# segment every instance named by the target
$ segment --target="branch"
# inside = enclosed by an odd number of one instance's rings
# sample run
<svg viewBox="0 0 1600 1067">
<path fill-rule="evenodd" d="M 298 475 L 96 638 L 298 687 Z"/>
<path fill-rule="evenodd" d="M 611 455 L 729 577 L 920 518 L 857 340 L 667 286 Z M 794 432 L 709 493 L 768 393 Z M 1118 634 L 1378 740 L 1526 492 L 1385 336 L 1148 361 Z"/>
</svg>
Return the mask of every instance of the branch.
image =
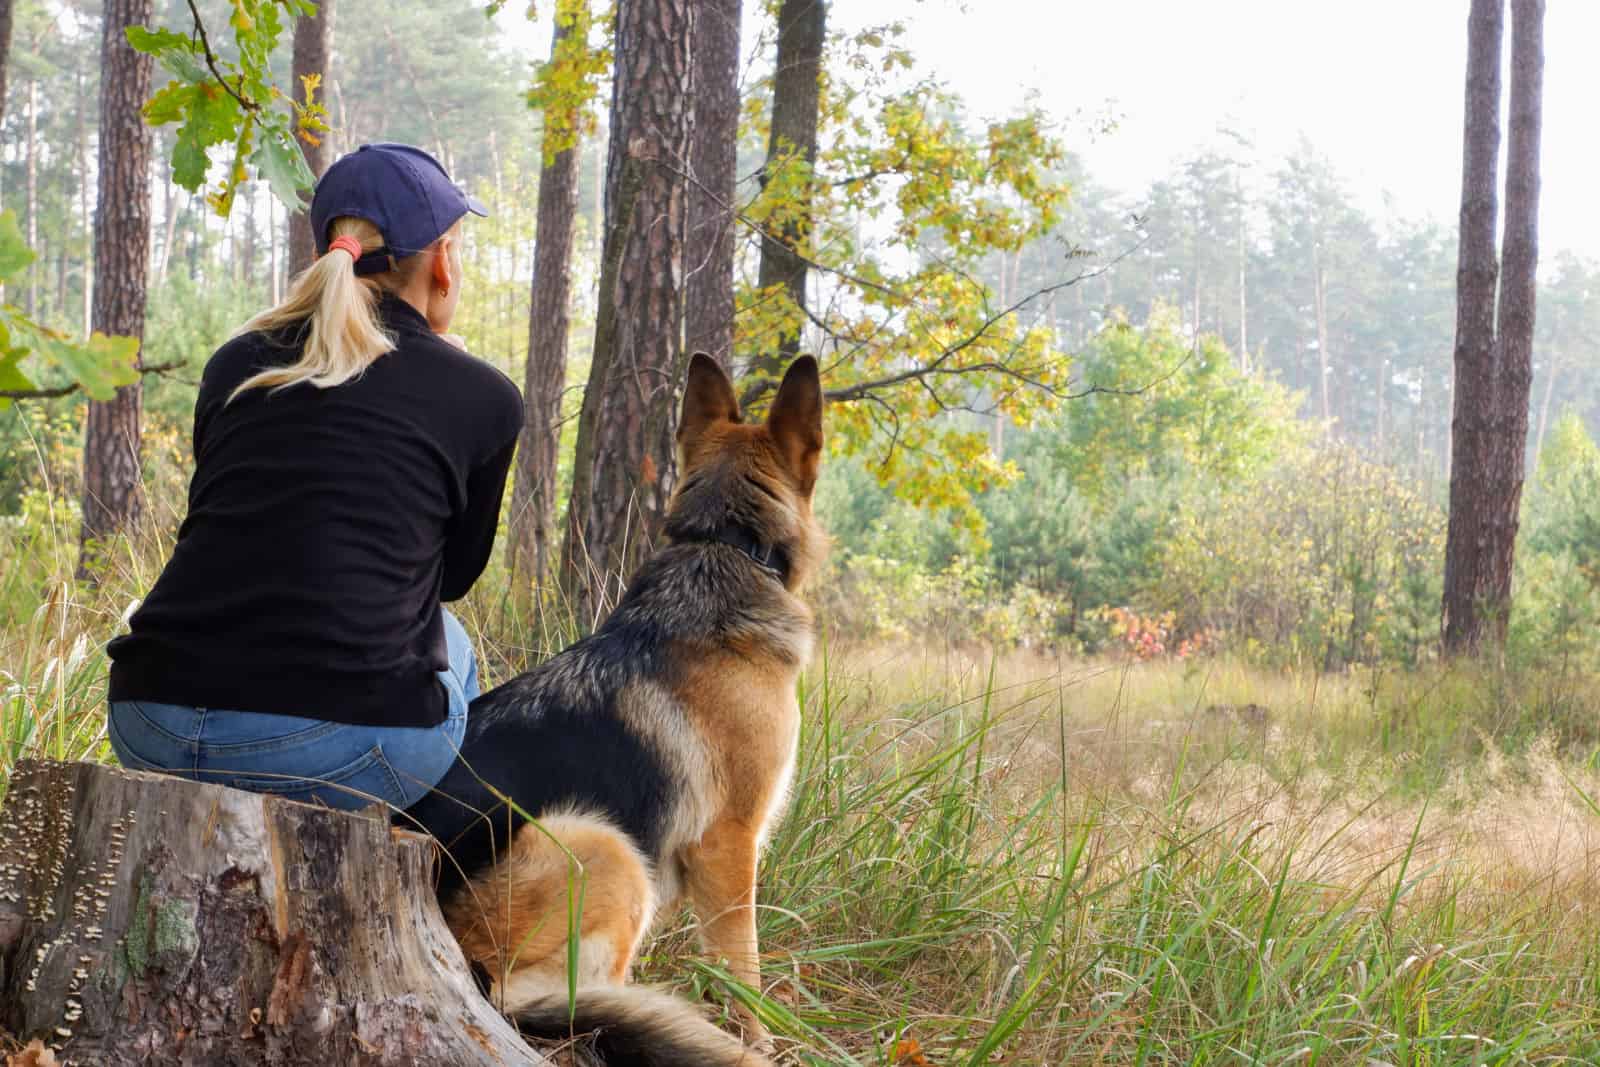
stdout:
<svg viewBox="0 0 1600 1067">
<path fill-rule="evenodd" d="M 1021 311 L 1035 301 L 1108 272 L 1149 241 L 1145 235 L 1106 262 L 1058 282 L 1040 288 L 988 316 L 965 337 L 940 351 L 931 362 L 899 373 L 824 392 L 829 401 L 879 400 L 877 391 L 914 381 L 931 392 L 926 380 L 935 376 L 986 372 L 997 373 L 1059 400 L 1073 400 L 1095 395 L 1138 396 L 1173 377 L 1193 356 L 1192 352 L 1161 377 L 1139 387 L 1126 389 L 1092 384 L 1078 391 L 1062 390 L 1008 364 L 994 361 L 949 367 L 950 359 L 982 340 L 1001 321 Z M 651 161 L 688 183 L 763 239 L 780 239 L 685 170 L 676 168 L 658 159 Z M 811 268 L 908 303 L 910 298 L 900 290 L 853 275 L 843 269 L 816 261 L 791 248 L 792 255 Z M 741 409 L 776 389 L 778 381 L 764 376 L 749 382 L 739 399 Z M 840 336 L 807 308 L 800 309 L 811 322 L 837 341 Z M 866 343 L 853 340 L 857 349 Z M 976 279 L 966 278 L 976 286 Z"/>
<path fill-rule="evenodd" d="M 940 374 L 958 374 L 989 370 L 1002 372 L 1043 390 L 1058 399 L 1068 399 L 1072 396 L 1035 379 L 1024 377 L 1004 364 L 988 362 L 982 364 L 951 367 L 947 365 L 952 358 L 983 339 L 996 324 L 1024 308 L 1035 300 L 1078 283 L 1085 275 L 1080 275 L 1036 290 L 1021 299 L 991 314 L 966 336 L 943 350 L 929 363 L 878 379 L 826 392 L 828 400 L 858 400 L 872 391 Z M 749 384 L 741 398 L 741 405 L 747 404 L 775 389 L 777 383 L 769 378 L 760 378 Z"/>
<path fill-rule="evenodd" d="M 54 399 L 70 395 L 82 389 L 82 383 L 74 382 L 64 386 L 40 389 L 0 390 L 0 399 L 16 400 Z M 142 374 L 162 375 L 185 365 L 182 360 L 168 363 L 151 365 L 139 368 Z"/>
<path fill-rule="evenodd" d="M 240 95 L 226 80 L 218 68 L 215 54 L 211 48 L 202 18 L 194 0 L 188 0 L 188 6 L 193 17 L 194 27 L 202 46 L 207 65 L 219 84 L 247 111 L 260 112 L 259 104 Z"/>
</svg>

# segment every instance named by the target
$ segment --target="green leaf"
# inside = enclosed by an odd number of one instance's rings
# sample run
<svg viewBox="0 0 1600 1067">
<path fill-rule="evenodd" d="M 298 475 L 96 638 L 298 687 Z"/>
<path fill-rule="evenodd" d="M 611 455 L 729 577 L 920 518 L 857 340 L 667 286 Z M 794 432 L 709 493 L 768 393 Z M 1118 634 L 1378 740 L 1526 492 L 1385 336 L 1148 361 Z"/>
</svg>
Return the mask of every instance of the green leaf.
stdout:
<svg viewBox="0 0 1600 1067">
<path fill-rule="evenodd" d="M 143 114 L 146 122 L 152 126 L 159 126 L 183 121 L 185 114 L 193 107 L 193 99 L 198 90 L 195 86 L 173 81 L 153 95 L 143 108 Z"/>
<path fill-rule="evenodd" d="M 21 347 L 11 347 L 9 333 L 4 317 L 0 315 L 0 391 L 16 391 L 31 390 L 35 388 L 34 383 L 21 371 L 20 362 L 28 353 L 28 349 Z M 13 402 L 8 398 L 0 398 L 0 410 L 5 410 Z"/>
<path fill-rule="evenodd" d="M 125 29 L 125 34 L 131 46 L 136 50 L 154 57 L 170 72 L 184 81 L 193 84 L 200 84 L 210 79 L 210 75 L 200 61 L 200 45 L 188 37 L 168 30 L 151 30 L 142 26 L 130 26 Z"/>
<path fill-rule="evenodd" d="M 110 400 L 117 387 L 136 383 L 140 376 L 136 363 L 139 347 L 137 339 L 126 337 L 111 337 L 96 331 L 85 344 L 51 337 L 41 337 L 38 352 L 43 358 L 60 366 L 76 381 L 80 383 L 88 396 L 97 400 Z"/>
<path fill-rule="evenodd" d="M 37 258 L 35 252 L 28 248 L 21 232 L 14 208 L 0 213 L 0 285 L 15 277 Z"/>
<path fill-rule="evenodd" d="M 197 127 L 202 143 L 208 146 L 227 142 L 235 138 L 243 116 L 237 100 L 219 84 L 212 82 L 204 86 L 196 93 L 190 119 Z"/>
<path fill-rule="evenodd" d="M 213 145 L 228 142 L 234 138 L 241 115 L 237 101 L 215 82 L 194 89 L 186 121 L 179 132 L 173 152 L 173 180 L 188 191 L 195 192 L 204 184 L 209 164 L 206 149 Z"/>
<path fill-rule="evenodd" d="M 275 196 L 292 211 L 302 211 L 306 204 L 301 190 L 309 190 L 314 182 L 314 177 L 307 164 L 299 146 L 286 131 L 271 130 L 263 132 L 262 141 L 251 157 L 251 161 L 261 175 L 269 184 Z"/>
</svg>

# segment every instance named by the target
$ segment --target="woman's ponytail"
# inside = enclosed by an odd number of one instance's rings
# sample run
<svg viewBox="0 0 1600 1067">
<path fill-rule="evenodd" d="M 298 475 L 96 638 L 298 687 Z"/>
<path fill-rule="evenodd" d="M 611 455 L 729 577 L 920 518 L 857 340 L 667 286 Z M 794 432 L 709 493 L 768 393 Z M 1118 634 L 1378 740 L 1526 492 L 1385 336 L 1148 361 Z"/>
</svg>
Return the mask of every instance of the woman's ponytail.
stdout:
<svg viewBox="0 0 1600 1067">
<path fill-rule="evenodd" d="M 252 388 L 279 389 L 304 382 L 325 390 L 358 378 L 374 361 L 394 348 L 395 340 L 384 328 L 376 310 L 380 292 L 404 280 L 395 273 L 359 278 L 354 271 L 354 258 L 346 242 L 338 242 L 341 247 L 331 249 L 295 278 L 283 302 L 247 321 L 238 333 L 279 330 L 307 324 L 303 353 L 295 363 L 262 371 L 241 383 L 229 397 L 229 402 Z M 364 254 L 383 247 L 383 236 L 372 223 L 356 217 L 340 217 L 332 221 L 330 238 L 349 237 L 358 242 Z"/>
</svg>

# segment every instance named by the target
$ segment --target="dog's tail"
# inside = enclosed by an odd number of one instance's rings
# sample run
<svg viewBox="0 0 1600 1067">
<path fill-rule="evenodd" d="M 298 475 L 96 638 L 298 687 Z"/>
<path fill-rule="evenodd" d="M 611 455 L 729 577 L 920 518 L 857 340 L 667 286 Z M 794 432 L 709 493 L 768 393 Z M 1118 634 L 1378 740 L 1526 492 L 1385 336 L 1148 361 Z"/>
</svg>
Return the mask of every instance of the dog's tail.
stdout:
<svg viewBox="0 0 1600 1067">
<path fill-rule="evenodd" d="M 566 990 L 546 992 L 519 1006 L 512 1016 L 524 1034 L 557 1039 L 580 1035 L 606 1067 L 775 1067 L 772 1061 L 710 1023 L 683 999 L 645 987 L 603 985 L 579 988 L 575 1010 L 570 1015 Z"/>
</svg>

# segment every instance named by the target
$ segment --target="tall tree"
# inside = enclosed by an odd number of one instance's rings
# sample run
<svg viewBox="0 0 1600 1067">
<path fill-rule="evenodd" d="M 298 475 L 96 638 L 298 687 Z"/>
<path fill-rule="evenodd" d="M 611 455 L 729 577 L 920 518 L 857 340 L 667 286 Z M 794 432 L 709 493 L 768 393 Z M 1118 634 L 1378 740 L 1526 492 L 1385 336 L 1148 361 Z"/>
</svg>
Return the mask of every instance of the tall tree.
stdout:
<svg viewBox="0 0 1600 1067">
<path fill-rule="evenodd" d="M 525 421 L 518 447 L 511 516 L 509 553 L 512 573 L 537 585 L 548 577 L 556 548 L 557 459 L 562 393 L 565 384 L 569 322 L 570 265 L 578 203 L 581 98 L 546 90 L 542 161 L 538 195 L 528 352 L 524 387 Z M 590 18 L 587 0 L 558 7 L 551 50 L 551 68 L 563 62 L 573 50 L 586 53 Z"/>
<path fill-rule="evenodd" d="M 1542 43 L 1544 0 L 1512 0 L 1511 94 L 1501 264 L 1495 256 L 1496 172 L 1499 154 L 1500 57 L 1505 0 L 1473 0 L 1469 16 L 1463 175 L 1458 261 L 1455 407 L 1442 626 L 1445 650 L 1451 654 L 1474 653 L 1486 644 L 1503 645 L 1509 614 L 1512 574 L 1525 458 L 1535 305 L 1543 58 Z"/>
<path fill-rule="evenodd" d="M 14 0 L 0 0 L 0 120 L 4 119 L 7 82 L 6 77 L 13 26 L 13 12 Z"/>
<path fill-rule="evenodd" d="M 151 21 L 153 0 L 106 0 L 102 29 L 98 190 L 95 227 L 93 324 L 95 331 L 142 340 L 145 320 L 150 231 L 149 179 L 151 158 L 151 135 L 141 111 L 150 94 L 153 60 L 129 46 L 124 31 Z M 112 400 L 90 402 L 85 431 L 80 573 L 88 574 L 98 545 L 111 535 L 132 526 L 140 514 L 140 454 L 142 386 L 139 382 L 119 388 Z"/>
<path fill-rule="evenodd" d="M 298 98 L 310 95 L 306 87 L 307 78 L 320 88 L 327 85 L 334 15 L 334 0 L 318 0 L 316 13 L 300 17 L 294 24 L 292 51 L 292 89 Z M 309 267 L 315 256 L 315 244 L 307 212 L 299 211 L 290 216 L 288 269 L 291 276 Z M 329 139 L 302 131 L 299 136 L 301 148 L 312 174 L 319 178 L 333 159 Z"/>
<path fill-rule="evenodd" d="M 690 53 L 696 5 L 689 0 L 620 0 L 617 7 L 613 83 L 605 194 L 606 230 L 593 357 L 579 419 L 563 558 L 563 581 L 582 607 L 595 606 L 592 596 L 613 576 L 630 573 L 671 489 L 674 459 L 674 395 L 684 364 L 680 342 L 685 208 L 683 173 L 690 155 L 692 82 Z"/>
<path fill-rule="evenodd" d="M 697 9 L 691 54 L 694 67 L 693 138 L 690 161 L 694 181 L 688 192 L 687 273 L 685 284 L 685 346 L 690 351 L 705 351 L 730 370 L 734 330 L 734 211 L 740 105 L 738 82 L 740 43 L 741 0 L 704 0 Z"/>
<path fill-rule="evenodd" d="M 769 219 L 761 245 L 758 284 L 763 293 L 780 286 L 795 309 L 789 325 L 779 336 L 776 352 L 763 354 L 757 365 L 771 376 L 798 352 L 806 305 L 807 258 L 804 254 L 811 230 L 810 198 L 806 193 L 816 161 L 820 92 L 821 56 L 826 33 L 826 0 L 783 0 L 778 15 L 778 34 L 772 108 L 767 159 L 759 177 L 763 190 L 774 182 L 794 183 L 790 206 L 776 223 Z"/>
</svg>

